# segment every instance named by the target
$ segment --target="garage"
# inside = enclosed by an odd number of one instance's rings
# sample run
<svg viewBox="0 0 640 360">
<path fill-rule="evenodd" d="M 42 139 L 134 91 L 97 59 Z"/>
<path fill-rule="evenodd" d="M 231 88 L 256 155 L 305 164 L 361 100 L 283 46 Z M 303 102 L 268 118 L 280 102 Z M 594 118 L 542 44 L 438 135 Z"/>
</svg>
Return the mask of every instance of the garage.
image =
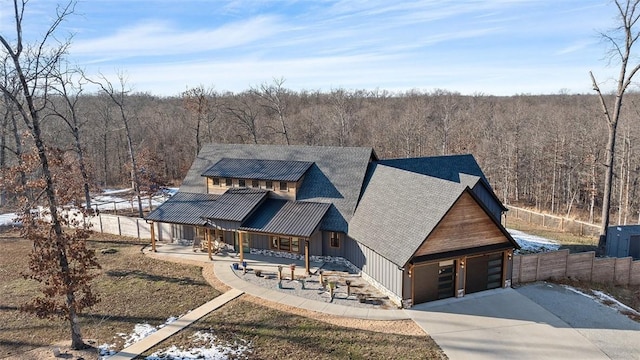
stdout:
<svg viewBox="0 0 640 360">
<path fill-rule="evenodd" d="M 503 253 L 494 253 L 492 254 L 485 254 L 467 258 L 466 262 L 465 293 L 468 294 L 501 287 L 503 282 Z"/>
<path fill-rule="evenodd" d="M 449 298 L 455 296 L 455 279 L 456 273 L 454 260 L 444 261 L 413 265 L 413 303 L 419 303 Z"/>
</svg>

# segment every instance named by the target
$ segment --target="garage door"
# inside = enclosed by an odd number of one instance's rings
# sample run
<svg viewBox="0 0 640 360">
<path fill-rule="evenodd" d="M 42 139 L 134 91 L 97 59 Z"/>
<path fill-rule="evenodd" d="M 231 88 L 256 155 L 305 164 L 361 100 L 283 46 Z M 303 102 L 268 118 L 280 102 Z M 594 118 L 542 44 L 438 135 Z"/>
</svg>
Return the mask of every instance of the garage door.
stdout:
<svg viewBox="0 0 640 360">
<path fill-rule="evenodd" d="M 415 304 L 447 298 L 454 296 L 455 270 L 453 260 L 426 264 L 425 265 L 419 264 L 415 265 L 413 272 L 413 303 Z"/>
<path fill-rule="evenodd" d="M 467 264 L 465 284 L 465 293 L 468 294 L 490 289 L 499 288 L 502 284 L 502 272 L 503 258 L 502 253 L 498 253 L 467 258 Z"/>
</svg>

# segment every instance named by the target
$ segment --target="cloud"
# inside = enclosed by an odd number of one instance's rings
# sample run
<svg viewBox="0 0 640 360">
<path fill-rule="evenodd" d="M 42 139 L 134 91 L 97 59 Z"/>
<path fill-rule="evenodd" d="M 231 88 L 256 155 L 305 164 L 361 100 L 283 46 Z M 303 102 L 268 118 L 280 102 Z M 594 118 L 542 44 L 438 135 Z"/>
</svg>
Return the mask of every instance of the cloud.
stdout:
<svg viewBox="0 0 640 360">
<path fill-rule="evenodd" d="M 574 53 L 594 45 L 594 43 L 592 42 L 586 41 L 582 41 L 570 45 L 559 50 L 554 54 L 559 55 L 564 55 Z"/>
<path fill-rule="evenodd" d="M 121 28 L 111 35 L 99 38 L 78 40 L 73 44 L 71 50 L 74 55 L 81 55 L 117 57 L 151 56 L 168 55 L 188 55 L 208 51 L 236 47 L 255 42 L 283 31 L 276 17 L 264 16 L 258 16 L 247 20 L 229 23 L 214 29 L 201 29 L 193 31 L 181 30 L 166 22 L 150 22 L 140 23 L 132 27 Z"/>
</svg>

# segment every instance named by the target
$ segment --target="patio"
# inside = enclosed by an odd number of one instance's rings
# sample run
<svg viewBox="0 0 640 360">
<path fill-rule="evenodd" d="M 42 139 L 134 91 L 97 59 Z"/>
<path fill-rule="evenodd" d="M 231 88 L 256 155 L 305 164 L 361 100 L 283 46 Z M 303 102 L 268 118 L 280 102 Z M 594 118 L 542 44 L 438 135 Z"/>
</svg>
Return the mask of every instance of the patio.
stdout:
<svg viewBox="0 0 640 360">
<path fill-rule="evenodd" d="M 358 274 L 351 272 L 344 266 L 333 263 L 310 262 L 310 273 L 306 276 L 304 260 L 300 260 L 254 254 L 243 254 L 243 259 L 246 264 L 246 271 L 242 266 L 238 254 L 229 250 L 224 250 L 212 255 L 212 260 L 208 260 L 208 253 L 195 247 L 176 244 L 156 243 L 157 255 L 178 257 L 195 261 L 206 262 L 213 261 L 216 265 L 222 265 L 230 269 L 236 277 L 253 286 L 277 291 L 289 295 L 315 301 L 365 309 L 397 309 L 396 305 L 367 281 Z M 295 265 L 292 278 L 291 264 Z M 333 287 L 333 297 L 331 297 L 331 287 Z M 144 251 L 151 251 L 148 247 Z M 278 279 L 281 272 L 281 280 Z M 321 276 L 324 284 L 320 281 Z"/>
</svg>

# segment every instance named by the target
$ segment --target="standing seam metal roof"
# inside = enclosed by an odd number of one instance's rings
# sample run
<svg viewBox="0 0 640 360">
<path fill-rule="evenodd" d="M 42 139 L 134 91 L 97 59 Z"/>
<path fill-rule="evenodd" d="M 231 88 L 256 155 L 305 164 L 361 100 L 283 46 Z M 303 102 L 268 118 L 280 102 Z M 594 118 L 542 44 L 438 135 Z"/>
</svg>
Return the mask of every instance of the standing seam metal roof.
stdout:
<svg viewBox="0 0 640 360">
<path fill-rule="evenodd" d="M 216 201 L 212 203 L 202 215 L 203 217 L 211 219 L 240 222 L 244 220 L 254 209 L 258 205 L 267 197 L 268 192 L 267 190 L 248 188 L 231 188 L 218 197 Z"/>
<path fill-rule="evenodd" d="M 202 216 L 216 201 L 220 195 L 198 193 L 178 192 L 145 217 L 146 220 L 161 222 L 202 226 L 206 223 Z"/>
<path fill-rule="evenodd" d="M 278 199 L 269 199 L 239 228 L 242 230 L 285 235 L 300 237 L 310 237 L 318 226 L 330 207 L 330 204 L 298 201 L 290 201 Z"/>
<path fill-rule="evenodd" d="M 229 158 L 223 158 L 204 172 L 201 176 L 213 177 L 261 180 L 282 181 L 298 181 L 313 163 L 304 161 L 277 160 L 241 159 Z"/>
</svg>

